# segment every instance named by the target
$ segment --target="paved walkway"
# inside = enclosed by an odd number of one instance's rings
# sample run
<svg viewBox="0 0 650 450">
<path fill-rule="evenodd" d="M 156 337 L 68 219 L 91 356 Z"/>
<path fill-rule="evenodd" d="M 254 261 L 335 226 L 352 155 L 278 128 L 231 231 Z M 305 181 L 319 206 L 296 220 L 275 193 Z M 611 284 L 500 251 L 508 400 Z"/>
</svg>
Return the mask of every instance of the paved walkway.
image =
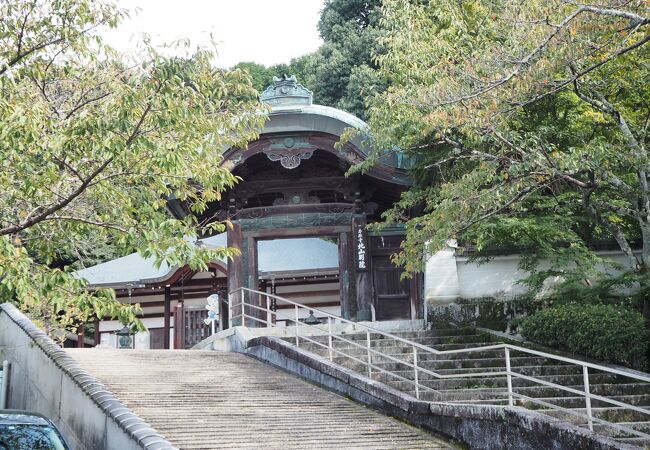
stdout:
<svg viewBox="0 0 650 450">
<path fill-rule="evenodd" d="M 175 445 L 186 450 L 214 449 L 444 449 L 452 448 L 449 444 L 422 431 L 343 398 L 275 368 L 241 354 L 216 352 L 151 350 L 145 351 L 94 349 L 68 349 L 71 355 L 139 416 Z"/>
</svg>

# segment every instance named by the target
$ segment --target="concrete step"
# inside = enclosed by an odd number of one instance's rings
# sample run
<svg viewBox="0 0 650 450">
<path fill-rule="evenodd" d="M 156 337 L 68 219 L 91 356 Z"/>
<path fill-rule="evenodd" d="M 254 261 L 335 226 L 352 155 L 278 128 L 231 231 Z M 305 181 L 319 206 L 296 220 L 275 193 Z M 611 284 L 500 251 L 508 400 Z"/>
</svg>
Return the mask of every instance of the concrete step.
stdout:
<svg viewBox="0 0 650 450">
<path fill-rule="evenodd" d="M 395 359 L 405 362 L 410 363 L 414 360 L 412 351 L 406 352 L 401 352 L 378 354 L 370 351 L 372 362 L 391 362 Z M 465 354 L 446 354 L 418 353 L 418 362 L 424 363 L 451 360 L 464 360 L 470 358 Z M 368 353 L 368 349 L 352 348 L 350 349 L 338 349 L 341 353 L 333 352 L 334 356 L 338 358 L 345 358 L 348 356 L 366 360 Z M 475 356 L 472 359 L 488 358 L 501 359 L 502 365 L 506 365 L 503 356 L 493 351 L 478 351 L 473 352 Z M 329 356 L 329 350 L 311 351 L 322 356 Z"/>
<path fill-rule="evenodd" d="M 593 427 L 595 432 L 606 436 L 619 438 L 622 437 L 634 437 L 633 433 L 628 433 L 610 426 L 597 423 L 593 423 Z M 617 422 L 616 424 L 633 430 L 642 432 L 650 435 L 650 421 L 641 421 L 639 422 Z M 576 423 L 583 426 L 589 424 L 576 421 Z"/>
<path fill-rule="evenodd" d="M 512 366 L 512 371 L 531 376 L 573 375 L 582 377 L 582 367 L 573 365 L 543 365 L 541 366 Z M 442 375 L 469 375 L 475 373 L 496 372 L 505 371 L 505 367 L 497 366 L 499 367 L 482 367 L 470 368 L 448 369 L 435 369 L 435 373 Z M 393 372 L 398 375 L 409 379 L 413 379 L 413 369 L 411 368 Z M 611 382 L 623 382 L 628 379 L 610 374 L 594 374 L 589 377 L 603 375 L 608 377 L 612 377 Z M 376 376 L 378 381 L 384 381 L 383 377 L 388 377 L 385 379 L 394 379 L 383 373 L 377 373 Z M 437 379 L 429 375 L 420 371 L 419 375 L 419 379 Z"/>
<path fill-rule="evenodd" d="M 467 327 L 469 328 L 451 328 L 427 330 L 412 331 L 400 332 L 400 331 L 389 333 L 404 339 L 415 340 L 422 338 L 442 336 L 461 336 L 477 334 L 475 329 Z M 380 334 L 371 333 L 371 339 L 389 339 L 391 338 Z M 365 333 L 355 334 L 355 338 L 365 339 Z"/>
<path fill-rule="evenodd" d="M 70 349 L 70 353 L 75 359 L 139 416 L 180 449 L 264 448 L 269 449 L 328 449 L 357 448 L 361 449 L 450 448 L 449 444 L 424 432 L 359 405 L 244 355 L 232 353 L 185 351 Z"/>
<path fill-rule="evenodd" d="M 536 397 L 539 399 L 554 405 L 560 406 L 564 408 L 581 408 L 585 406 L 585 398 L 581 396 L 569 395 L 564 396 L 548 397 Z M 632 394 L 628 395 L 602 395 L 609 399 L 615 400 L 646 409 L 650 406 L 649 400 L 650 398 L 648 394 Z M 614 405 L 608 402 L 595 399 L 591 399 L 592 407 L 612 408 Z M 532 409 L 539 408 L 534 402 L 526 406 Z M 520 403 L 524 404 L 526 402 L 522 400 Z M 645 415 L 647 419 L 650 415 Z"/>
<path fill-rule="evenodd" d="M 390 334 L 404 339 L 416 341 L 421 338 L 442 337 L 448 338 L 469 335 L 473 335 L 480 334 L 471 328 L 462 328 L 456 329 L 452 328 L 450 329 L 427 330 L 409 331 L 399 331 L 388 333 Z M 365 332 L 356 332 L 352 333 L 341 333 L 341 336 L 349 340 L 359 340 L 365 341 L 367 337 Z M 370 335 L 371 340 L 393 340 L 392 338 L 379 333 L 375 333 L 371 332 Z M 326 325 L 323 328 L 323 334 L 314 338 L 323 339 L 326 341 Z M 285 338 L 290 341 L 291 337 Z"/>
<path fill-rule="evenodd" d="M 490 349 L 482 350 L 479 348 L 493 345 L 495 343 L 476 343 L 474 344 L 451 344 L 437 347 L 433 350 L 441 351 L 478 348 L 480 349 L 469 352 L 447 353 L 430 353 L 418 348 L 418 361 L 463 360 L 470 360 L 496 358 L 505 366 L 505 358 L 503 349 Z M 370 352 L 374 361 L 380 361 L 386 359 L 386 355 L 408 362 L 413 361 L 413 347 L 388 346 L 371 348 Z M 359 358 L 366 358 L 368 353 L 367 347 L 333 345 L 333 355 L 337 358 L 343 358 L 347 355 Z M 521 352 L 511 352 L 511 364 L 522 358 L 537 358 L 556 365 L 563 365 L 570 364 Z M 305 344 L 301 343 L 300 348 L 322 356 L 329 357 L 329 348 L 314 344 Z"/>
<path fill-rule="evenodd" d="M 610 385 L 603 384 L 591 386 L 591 393 L 619 400 L 633 405 L 644 406 L 650 406 L 650 393 L 646 390 L 642 389 L 636 384 L 622 384 Z M 507 388 L 495 387 L 477 384 L 475 388 L 465 389 L 439 389 L 437 391 L 444 395 L 449 401 L 461 401 L 482 398 L 507 398 Z M 556 388 L 537 385 L 535 386 L 518 387 L 513 389 L 516 393 L 530 397 L 537 398 L 544 398 L 553 397 L 557 398 L 568 397 L 574 397 L 576 394 Z M 571 385 L 566 387 L 578 390 L 582 390 L 582 385 Z M 390 385 L 397 387 L 398 383 L 405 383 L 403 382 L 391 382 Z M 592 400 L 592 404 L 599 401 L 600 400 Z"/>
<path fill-rule="evenodd" d="M 650 439 L 644 438 L 636 437 L 634 438 L 617 438 L 616 440 L 620 442 L 637 446 L 641 448 L 645 448 L 646 449 L 650 448 Z"/>
<path fill-rule="evenodd" d="M 469 334 L 465 335 L 452 335 L 436 336 L 424 335 L 421 337 L 408 339 L 420 344 L 430 346 L 434 346 L 446 344 L 457 344 L 474 343 L 491 342 L 482 334 Z M 358 343 L 365 346 L 367 341 L 366 335 L 341 335 L 341 340 L 333 336 L 333 345 L 337 345 L 350 346 L 342 339 Z M 401 341 L 390 338 L 383 338 L 381 339 L 371 339 L 371 347 L 378 348 L 398 346 L 400 347 L 405 344 Z M 311 336 L 308 338 L 323 344 L 327 344 L 329 339 L 328 336 Z M 283 339 L 289 342 L 295 342 L 295 337 Z M 306 341 L 304 345 L 317 347 L 317 345 Z M 301 338 L 301 346 L 303 345 Z"/>
<path fill-rule="evenodd" d="M 644 423 L 648 421 L 649 415 L 625 408 L 612 406 L 606 407 L 592 407 L 592 416 L 614 423 Z M 561 410 L 548 410 L 543 412 L 550 416 L 572 423 L 583 423 L 582 419 L 574 414 Z M 586 417 L 586 409 L 584 406 L 584 398 L 582 398 L 582 405 L 578 405 L 573 407 L 565 407 L 570 411 Z M 544 399 L 550 403 L 553 403 L 554 399 Z M 539 407 L 534 407 L 531 405 L 526 405 L 533 409 L 539 409 Z"/>
<path fill-rule="evenodd" d="M 469 355 L 489 356 L 499 354 L 502 358 L 505 352 L 501 349 L 489 349 L 484 351 L 466 352 L 437 355 L 418 348 L 418 355 L 424 358 L 435 359 L 452 359 L 465 358 Z M 399 355 L 412 355 L 413 351 L 413 347 L 404 345 L 395 345 L 398 341 L 387 342 L 388 345 L 379 345 L 371 346 L 371 348 L 383 353 Z M 451 350 L 470 349 L 495 345 L 493 342 L 477 342 L 473 343 L 465 343 L 445 344 L 433 345 L 433 349 L 440 352 Z M 363 354 L 368 350 L 365 341 L 358 341 L 360 345 L 354 345 L 344 342 L 333 342 L 333 348 L 341 352 L 355 356 Z M 301 341 L 299 347 L 312 352 L 325 352 L 329 349 L 322 345 Z"/>
<path fill-rule="evenodd" d="M 497 344 L 498 338 L 466 328 L 457 331 L 447 330 L 428 333 L 423 331 L 404 333 L 404 338 L 430 347 L 438 351 L 479 348 L 477 351 L 439 354 L 418 350 L 418 366 L 441 375 L 458 375 L 505 371 L 504 350 L 484 350 L 480 348 Z M 444 379 L 420 372 L 418 377 L 421 385 L 420 398 L 425 400 L 477 404 L 508 405 L 506 375 Z M 372 378 L 415 396 L 413 381 L 413 346 L 392 338 L 371 334 L 370 347 L 386 355 L 371 354 L 370 358 L 373 365 Z M 584 390 L 582 367 L 549 358 L 539 357 L 526 352 L 510 351 L 512 371 L 579 390 Z M 628 377 L 590 370 L 590 389 L 591 393 L 640 407 L 650 409 L 650 383 L 642 383 Z M 512 383 L 515 393 L 541 400 L 558 407 L 579 411 L 585 407 L 584 397 L 556 388 L 541 385 L 535 382 L 513 377 Z M 367 338 L 365 332 L 354 335 L 344 335 L 345 339 L 358 343 L 358 346 L 345 342 L 334 340 L 332 345 L 336 350 L 352 356 L 358 360 L 335 353 L 332 361 L 366 375 L 368 352 L 366 348 Z M 642 431 L 650 419 L 646 414 L 618 408 L 607 402 L 592 399 L 592 407 L 596 416 L 608 420 L 633 424 Z M 548 409 L 530 400 L 515 400 L 515 404 L 566 419 L 570 414 Z M 329 350 L 321 345 L 301 341 L 301 347 L 324 357 L 329 358 Z M 603 430 L 606 435 L 624 439 L 634 439 L 624 434 L 608 434 Z M 382 373 L 380 369 L 394 373 L 409 381 L 405 381 L 386 373 Z M 327 336 L 319 336 L 318 343 L 327 344 Z M 572 418 L 571 422 L 582 426 L 581 418 Z"/>
<path fill-rule="evenodd" d="M 418 366 L 435 372 L 440 370 L 457 369 L 475 369 L 480 370 L 488 368 L 494 370 L 505 370 L 505 363 L 503 358 L 479 358 L 475 359 L 460 359 L 444 360 L 422 361 L 418 362 Z M 535 357 L 523 357 L 521 358 L 512 358 L 511 363 L 513 368 L 550 365 L 557 366 L 556 361 L 549 360 L 545 358 Z M 372 364 L 377 366 L 385 370 L 409 370 L 406 363 L 413 364 L 406 358 L 403 359 L 405 363 L 401 363 L 385 358 L 382 360 L 372 360 Z M 335 356 L 332 361 L 356 371 L 364 372 L 366 367 L 365 358 L 361 356 L 357 358 L 365 362 L 362 363 L 343 356 Z"/>
<path fill-rule="evenodd" d="M 419 373 L 419 384 L 421 384 L 437 390 L 450 389 L 471 389 L 480 386 L 485 386 L 497 388 L 502 387 L 507 387 L 507 378 L 505 375 L 496 377 L 477 377 L 446 379 L 435 378 L 428 374 Z M 535 378 L 548 382 L 563 385 L 580 385 L 583 380 L 581 373 L 580 375 L 546 375 L 538 376 Z M 398 378 L 386 373 L 378 373 L 372 377 L 379 381 L 391 383 L 395 387 L 401 389 L 402 384 L 406 387 L 412 383 L 404 381 L 396 381 Z M 590 382 L 592 386 L 603 384 L 611 384 L 619 380 L 615 375 L 609 374 L 603 374 L 590 376 Z M 524 379 L 512 377 L 512 387 L 518 387 L 539 386 L 540 384 L 536 382 Z M 648 389 L 642 389 L 636 384 L 629 385 L 628 389 L 638 391 L 645 393 Z M 414 373 L 405 373 L 410 380 L 414 379 Z"/>
</svg>

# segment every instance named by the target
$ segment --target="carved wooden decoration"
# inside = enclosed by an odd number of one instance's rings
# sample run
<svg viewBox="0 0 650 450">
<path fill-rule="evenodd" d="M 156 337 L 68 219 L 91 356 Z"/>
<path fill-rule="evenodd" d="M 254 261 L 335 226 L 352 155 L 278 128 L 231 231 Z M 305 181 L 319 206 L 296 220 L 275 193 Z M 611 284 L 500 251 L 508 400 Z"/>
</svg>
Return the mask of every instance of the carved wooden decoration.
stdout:
<svg viewBox="0 0 650 450">
<path fill-rule="evenodd" d="M 270 161 L 280 161 L 281 166 L 287 169 L 294 169 L 299 166 L 302 160 L 311 158 L 313 154 L 312 150 L 305 151 L 301 149 L 273 149 L 275 150 L 264 151 Z"/>
</svg>

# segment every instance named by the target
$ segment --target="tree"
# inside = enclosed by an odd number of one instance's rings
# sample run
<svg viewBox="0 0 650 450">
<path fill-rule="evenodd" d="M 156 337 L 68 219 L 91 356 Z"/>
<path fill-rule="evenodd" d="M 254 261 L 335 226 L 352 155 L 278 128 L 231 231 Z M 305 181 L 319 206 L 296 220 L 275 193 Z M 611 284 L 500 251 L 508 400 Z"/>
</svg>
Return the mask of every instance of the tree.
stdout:
<svg viewBox="0 0 650 450">
<path fill-rule="evenodd" d="M 208 260 L 233 254 L 227 249 L 212 251 L 193 244 L 197 237 L 223 230 L 224 224 L 199 223 L 193 213 L 204 211 L 208 202 L 218 199 L 221 191 L 235 183 L 237 178 L 218 165 L 224 147 L 243 146 L 258 133 L 266 117 L 247 74 L 240 70 L 228 71 L 213 69 L 210 52 L 199 48 L 190 58 L 166 58 L 144 43 L 138 60 L 129 61 L 105 46 L 95 32 L 100 26 L 116 27 L 125 13 L 109 3 L 80 0 L 35 1 L 9 0 L 0 5 L 0 221 L 0 295 L 12 300 L 49 330 L 62 327 L 75 328 L 82 320 L 109 315 L 141 329 L 142 325 L 136 318 L 137 308 L 117 302 L 112 291 L 87 292 L 84 281 L 75 279 L 67 270 L 48 266 L 63 254 L 80 254 L 94 242 L 109 242 L 119 248 L 135 248 L 144 256 L 154 256 L 158 262 L 206 270 Z M 172 196 L 190 203 L 191 213 L 183 220 L 173 220 L 166 210 L 166 200 Z"/>
<path fill-rule="evenodd" d="M 261 92 L 272 83 L 272 76 L 295 75 L 300 83 L 313 91 L 316 103 L 345 110 L 363 119 L 366 117 L 366 100 L 385 89 L 385 82 L 379 77 L 375 56 L 382 52 L 380 41 L 382 33 L 379 26 L 379 21 L 381 14 L 381 2 L 377 0 L 368 1 L 352 0 L 326 0 L 318 26 L 324 44 L 315 52 L 292 59 L 289 65 L 277 64 L 269 67 L 253 62 L 240 62 L 232 68 L 247 70 L 253 79 L 254 86 Z"/>
<path fill-rule="evenodd" d="M 386 218 L 390 221 L 407 222 L 407 235 L 404 250 L 394 258 L 411 272 L 422 268 L 422 254 L 442 248 L 450 237 L 477 245 L 480 254 L 495 244 L 516 246 L 525 253 L 521 267 L 537 273 L 527 281 L 538 289 L 550 275 L 565 277 L 565 288 L 596 287 L 609 291 L 635 285 L 645 303 L 646 317 L 650 317 L 650 195 L 648 174 L 647 131 L 650 116 L 648 46 L 650 21 L 646 2 L 607 2 L 596 5 L 557 0 L 520 3 L 507 0 L 466 2 L 385 0 L 384 11 L 387 53 L 379 58 L 381 76 L 392 86 L 371 106 L 369 122 L 376 149 L 398 145 L 418 159 L 419 188 L 407 193 Z M 612 240 L 627 257 L 627 266 L 617 266 L 596 256 L 591 245 L 600 239 Z M 408 209 L 425 204 L 425 214 L 409 219 Z M 539 271 L 538 262 L 544 258 L 551 258 L 550 270 Z"/>
<path fill-rule="evenodd" d="M 285 74 L 293 73 L 288 65 L 284 64 L 277 64 L 269 67 L 253 62 L 241 62 L 232 67 L 236 70 L 239 69 L 248 71 L 252 79 L 252 84 L 257 91 L 261 93 L 271 84 L 274 76 L 281 77 Z"/>
<path fill-rule="evenodd" d="M 290 73 L 296 75 L 299 81 L 314 92 L 314 102 L 342 109 L 365 119 L 365 99 L 384 89 L 384 85 L 376 73 L 377 66 L 372 56 L 380 52 L 379 39 L 381 32 L 378 26 L 381 12 L 381 2 L 377 0 L 368 1 L 352 0 L 326 0 L 319 23 L 319 32 L 325 43 L 315 52 L 293 59 L 289 66 Z"/>
</svg>

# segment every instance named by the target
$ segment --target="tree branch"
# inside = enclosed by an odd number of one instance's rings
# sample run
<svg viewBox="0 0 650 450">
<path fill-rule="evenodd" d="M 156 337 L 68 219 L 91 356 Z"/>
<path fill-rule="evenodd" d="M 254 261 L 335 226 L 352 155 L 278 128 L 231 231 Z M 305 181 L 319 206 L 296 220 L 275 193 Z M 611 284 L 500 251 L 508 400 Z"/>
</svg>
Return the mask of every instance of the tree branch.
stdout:
<svg viewBox="0 0 650 450">
<path fill-rule="evenodd" d="M 115 156 L 111 156 L 101 164 L 87 177 L 83 181 L 75 190 L 63 199 L 47 207 L 38 207 L 33 211 L 27 217 L 22 223 L 0 229 L 0 236 L 11 234 L 21 231 L 43 220 L 55 212 L 62 209 L 83 193 L 89 185 L 99 174 L 103 172 L 106 168 L 113 160 Z M 135 138 L 146 117 L 150 111 L 153 103 L 150 101 L 138 121 L 131 134 L 125 142 L 125 147 L 129 147 Z"/>
<path fill-rule="evenodd" d="M 91 98 L 79 103 L 73 108 L 65 115 L 64 120 L 65 120 L 69 119 L 72 115 L 80 109 L 90 104 L 100 100 L 110 95 L 110 91 L 105 93 Z"/>
<path fill-rule="evenodd" d="M 583 206 L 585 210 L 592 219 L 606 228 L 611 234 L 618 244 L 620 249 L 624 252 L 631 264 L 632 268 L 636 269 L 640 266 L 640 262 L 634 253 L 626 237 L 620 228 L 616 225 L 608 220 L 604 219 L 596 209 L 591 201 L 591 195 L 594 190 L 585 190 L 583 193 Z"/>
<path fill-rule="evenodd" d="M 548 96 L 558 92 L 567 86 L 573 83 L 593 71 L 604 65 L 613 59 L 640 47 L 650 41 L 650 35 L 646 35 L 644 38 L 636 42 L 613 53 L 604 59 L 595 63 L 588 67 L 574 73 L 573 76 L 568 79 L 562 81 L 558 84 L 554 85 L 553 89 L 542 93 L 526 101 L 513 103 L 515 106 L 520 107 L 526 106 L 536 102 Z"/>
<path fill-rule="evenodd" d="M 3 75 L 8 69 L 17 64 L 23 59 L 33 53 L 43 49 L 50 46 L 59 44 L 65 41 L 67 37 L 61 37 L 43 42 L 23 52 L 18 54 L 13 58 L 7 62 L 0 66 L 0 75 Z M 96 28 L 104 24 L 104 20 L 98 23 L 79 32 L 79 35 L 83 35 Z"/>
<path fill-rule="evenodd" d="M 523 189 L 519 192 L 512 198 L 508 201 L 499 207 L 492 210 L 460 227 L 458 231 L 460 233 L 467 230 L 472 226 L 504 211 L 512 205 L 536 191 L 547 186 L 545 185 L 538 186 L 530 186 Z"/>
<path fill-rule="evenodd" d="M 51 215 L 41 220 L 41 222 L 48 221 L 71 221 L 80 222 L 104 228 L 113 229 L 125 233 L 129 232 L 127 229 L 115 224 L 112 224 L 93 220 L 75 216 L 67 216 Z"/>
</svg>

